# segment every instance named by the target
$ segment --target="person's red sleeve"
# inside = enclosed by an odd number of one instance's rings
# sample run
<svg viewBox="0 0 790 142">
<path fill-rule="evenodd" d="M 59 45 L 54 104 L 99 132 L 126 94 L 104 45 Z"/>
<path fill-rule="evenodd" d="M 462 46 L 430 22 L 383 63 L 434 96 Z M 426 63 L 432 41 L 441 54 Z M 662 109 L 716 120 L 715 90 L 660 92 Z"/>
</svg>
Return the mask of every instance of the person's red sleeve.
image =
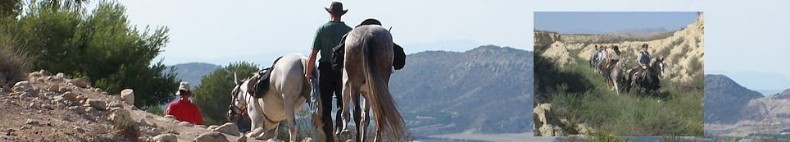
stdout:
<svg viewBox="0 0 790 142">
<path fill-rule="evenodd" d="M 165 114 L 168 115 L 174 115 L 172 110 L 173 108 L 173 103 L 169 104 L 167 109 L 166 110 Z"/>
<path fill-rule="evenodd" d="M 196 124 L 199 125 L 203 125 L 204 123 L 203 118 L 202 120 L 202 115 L 199 109 L 196 107 L 195 111 L 195 115 L 192 117 L 196 117 L 192 120 L 195 120 Z"/>
</svg>

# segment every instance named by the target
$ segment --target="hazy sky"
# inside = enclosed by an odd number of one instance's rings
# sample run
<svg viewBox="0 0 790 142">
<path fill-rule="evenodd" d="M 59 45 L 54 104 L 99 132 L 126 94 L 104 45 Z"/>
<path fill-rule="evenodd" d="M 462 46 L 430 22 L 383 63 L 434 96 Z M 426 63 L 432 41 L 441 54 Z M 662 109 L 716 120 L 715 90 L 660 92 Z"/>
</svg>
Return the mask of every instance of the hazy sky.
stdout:
<svg viewBox="0 0 790 142">
<path fill-rule="evenodd" d="M 657 11 L 703 11 L 705 15 L 705 72 L 731 74 L 743 72 L 762 72 L 790 76 L 790 21 L 790 1 L 783 0 L 763 1 L 758 2 L 742 0 L 725 1 L 719 0 L 646 0 L 632 1 L 610 0 L 581 1 L 575 0 L 507 0 L 479 1 L 436 0 L 428 1 L 404 0 L 400 1 L 345 1 L 345 6 L 350 10 L 344 18 L 348 25 L 355 25 L 365 18 L 375 17 L 381 20 L 385 27 L 392 26 L 394 40 L 405 46 L 407 53 L 429 50 L 465 51 L 484 44 L 491 44 L 528 50 L 532 49 L 533 11 L 598 11 L 611 12 L 634 11 L 652 12 Z M 330 19 L 322 7 L 327 7 L 330 1 L 229 1 L 145 0 L 127 0 L 120 2 L 127 7 L 127 13 L 132 23 L 139 26 L 166 26 L 170 28 L 170 41 L 163 54 L 165 65 L 189 62 L 205 62 L 224 65 L 233 61 L 249 61 L 266 64 L 270 63 L 276 56 L 292 52 L 308 53 L 317 27 Z M 747 77 L 743 84 L 751 89 L 759 86 L 764 79 Z"/>
<path fill-rule="evenodd" d="M 540 30 L 554 31 L 564 34 L 600 34 L 623 31 L 624 30 L 653 30 L 657 28 L 674 31 L 682 28 L 693 22 L 697 17 L 697 12 L 536 12 L 534 15 L 534 28 Z"/>
</svg>

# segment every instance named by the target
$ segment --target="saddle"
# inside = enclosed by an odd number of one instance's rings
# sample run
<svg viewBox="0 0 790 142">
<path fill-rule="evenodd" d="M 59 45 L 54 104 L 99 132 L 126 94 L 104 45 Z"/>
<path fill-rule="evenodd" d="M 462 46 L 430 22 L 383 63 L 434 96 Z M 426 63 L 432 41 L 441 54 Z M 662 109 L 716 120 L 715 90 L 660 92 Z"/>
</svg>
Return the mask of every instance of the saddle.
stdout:
<svg viewBox="0 0 790 142">
<path fill-rule="evenodd" d="M 343 67 L 344 62 L 345 42 L 347 34 L 341 38 L 340 43 L 336 46 L 332 48 L 332 69 L 336 71 L 341 71 Z M 403 48 L 397 44 L 393 44 L 394 59 L 393 60 L 393 66 L 395 70 L 399 70 L 403 68 L 405 66 L 406 56 L 406 55 Z"/>
<path fill-rule="evenodd" d="M 275 65 L 282 57 L 283 56 L 276 58 L 271 67 L 265 68 L 258 72 L 252 77 L 250 78 L 250 82 L 251 82 L 248 87 L 248 93 L 253 94 L 251 95 L 255 98 L 262 98 L 269 88 L 271 73 L 273 70 Z"/>
</svg>

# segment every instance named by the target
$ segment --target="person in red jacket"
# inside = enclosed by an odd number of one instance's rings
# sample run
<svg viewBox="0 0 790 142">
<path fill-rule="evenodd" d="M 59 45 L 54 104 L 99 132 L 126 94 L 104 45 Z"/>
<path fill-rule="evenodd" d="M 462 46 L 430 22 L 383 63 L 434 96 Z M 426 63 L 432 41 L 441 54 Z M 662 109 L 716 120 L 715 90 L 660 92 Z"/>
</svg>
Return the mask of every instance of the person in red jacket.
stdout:
<svg viewBox="0 0 790 142">
<path fill-rule="evenodd" d="M 189 99 L 193 95 L 189 87 L 188 82 L 181 82 L 177 93 L 180 97 L 179 99 L 169 104 L 169 105 L 166 111 L 166 115 L 173 115 L 177 120 L 190 123 L 194 125 L 203 125 L 204 123 L 201 112 L 196 105 L 192 103 Z"/>
</svg>

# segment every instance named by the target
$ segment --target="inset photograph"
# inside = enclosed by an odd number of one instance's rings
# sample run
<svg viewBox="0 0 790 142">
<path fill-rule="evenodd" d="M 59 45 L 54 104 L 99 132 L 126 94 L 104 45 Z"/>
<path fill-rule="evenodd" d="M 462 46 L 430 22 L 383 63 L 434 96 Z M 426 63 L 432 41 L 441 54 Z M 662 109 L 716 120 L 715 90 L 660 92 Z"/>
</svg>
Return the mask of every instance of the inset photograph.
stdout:
<svg viewBox="0 0 790 142">
<path fill-rule="evenodd" d="M 594 135 L 625 136 L 703 136 L 704 42 L 704 14 L 700 12 L 535 12 L 534 17 L 534 67 L 535 90 L 533 116 L 534 114 L 534 135 L 541 136 Z"/>
</svg>

